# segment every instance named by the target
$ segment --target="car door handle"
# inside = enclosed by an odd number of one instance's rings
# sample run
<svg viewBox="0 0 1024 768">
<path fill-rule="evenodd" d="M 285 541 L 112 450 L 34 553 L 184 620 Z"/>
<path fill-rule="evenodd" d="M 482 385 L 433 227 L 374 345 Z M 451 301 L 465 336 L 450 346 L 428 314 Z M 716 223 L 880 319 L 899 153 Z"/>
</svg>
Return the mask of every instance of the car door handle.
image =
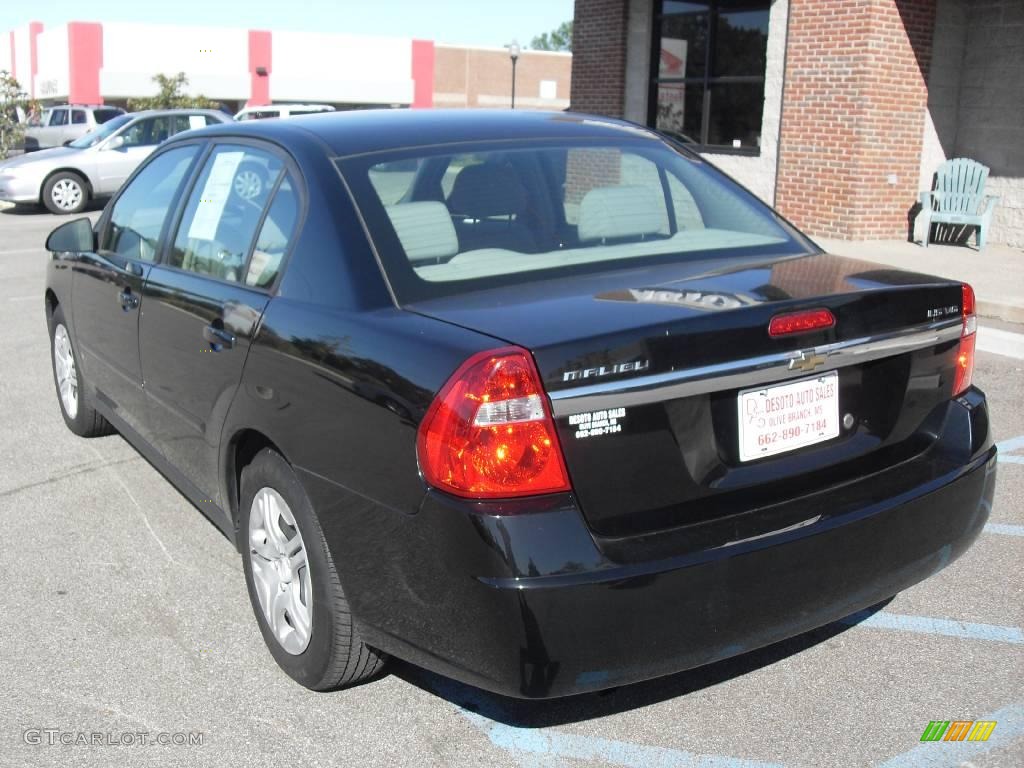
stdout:
<svg viewBox="0 0 1024 768">
<path fill-rule="evenodd" d="M 139 306 L 139 297 L 132 292 L 130 288 L 126 288 L 118 294 L 119 301 L 122 308 L 125 312 L 135 309 Z"/>
<path fill-rule="evenodd" d="M 220 348 L 233 348 L 235 341 L 235 335 L 224 329 L 209 325 L 204 327 L 203 332 L 203 339 L 213 345 L 215 351 L 219 351 Z"/>
</svg>

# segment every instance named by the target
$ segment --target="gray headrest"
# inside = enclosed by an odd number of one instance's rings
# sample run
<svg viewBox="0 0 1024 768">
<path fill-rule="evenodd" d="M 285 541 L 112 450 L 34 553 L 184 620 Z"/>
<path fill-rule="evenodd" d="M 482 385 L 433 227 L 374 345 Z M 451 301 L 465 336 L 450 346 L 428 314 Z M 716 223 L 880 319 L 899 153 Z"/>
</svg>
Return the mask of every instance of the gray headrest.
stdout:
<svg viewBox="0 0 1024 768">
<path fill-rule="evenodd" d="M 578 220 L 578 236 L 582 241 L 643 236 L 660 232 L 666 224 L 666 213 L 664 203 L 652 188 L 636 186 L 597 187 L 586 193 L 580 204 Z"/>
<path fill-rule="evenodd" d="M 410 263 L 450 257 L 458 253 L 459 246 L 457 236 L 448 210 L 443 203 L 432 201 L 402 203 L 385 208 Z"/>
</svg>

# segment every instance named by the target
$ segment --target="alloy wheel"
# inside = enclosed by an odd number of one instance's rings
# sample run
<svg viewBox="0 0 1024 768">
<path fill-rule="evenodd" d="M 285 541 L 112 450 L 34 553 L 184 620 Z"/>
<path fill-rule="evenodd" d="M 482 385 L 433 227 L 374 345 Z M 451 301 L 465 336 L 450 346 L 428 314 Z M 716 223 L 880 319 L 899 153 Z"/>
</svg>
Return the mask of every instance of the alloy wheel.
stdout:
<svg viewBox="0 0 1024 768">
<path fill-rule="evenodd" d="M 63 408 L 68 417 L 73 420 L 77 417 L 79 400 L 77 371 L 69 335 L 63 324 L 58 324 L 54 331 L 54 339 L 53 348 L 54 364 L 59 392 Z"/>
<path fill-rule="evenodd" d="M 286 652 L 295 655 L 302 653 L 308 645 L 311 633 L 312 613 L 312 592 L 308 559 L 306 549 L 292 512 L 283 497 L 271 487 L 263 487 L 255 495 L 250 509 L 248 531 L 253 582 L 264 617 L 277 641 Z"/>
<path fill-rule="evenodd" d="M 235 193 L 241 198 L 245 200 L 250 200 L 258 197 L 262 190 L 263 186 L 263 180 L 257 172 L 250 170 L 243 170 L 235 176 L 233 184 Z"/>
</svg>

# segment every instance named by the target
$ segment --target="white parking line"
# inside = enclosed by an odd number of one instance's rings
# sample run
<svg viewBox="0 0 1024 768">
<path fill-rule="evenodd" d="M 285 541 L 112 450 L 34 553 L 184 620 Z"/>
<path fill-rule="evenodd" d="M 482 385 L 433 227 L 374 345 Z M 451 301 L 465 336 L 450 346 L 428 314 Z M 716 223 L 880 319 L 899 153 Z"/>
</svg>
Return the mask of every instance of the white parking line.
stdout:
<svg viewBox="0 0 1024 768">
<path fill-rule="evenodd" d="M 46 254 L 46 250 L 41 246 L 40 247 L 25 249 L 6 249 L 0 250 L 0 255 L 13 255 L 36 254 Z"/>
<path fill-rule="evenodd" d="M 981 325 L 977 335 L 977 350 L 1020 359 L 1024 359 L 1024 334 L 1002 330 Z"/>
</svg>

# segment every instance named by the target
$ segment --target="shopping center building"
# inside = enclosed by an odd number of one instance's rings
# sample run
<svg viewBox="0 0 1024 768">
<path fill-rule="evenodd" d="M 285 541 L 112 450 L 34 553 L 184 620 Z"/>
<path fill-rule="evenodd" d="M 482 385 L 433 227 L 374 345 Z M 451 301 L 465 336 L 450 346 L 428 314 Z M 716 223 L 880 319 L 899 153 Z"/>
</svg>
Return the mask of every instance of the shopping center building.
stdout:
<svg viewBox="0 0 1024 768">
<path fill-rule="evenodd" d="M 184 72 L 189 80 L 188 91 L 224 104 L 230 109 L 280 102 L 328 103 L 341 109 L 380 106 L 509 107 L 511 98 L 512 64 L 506 49 L 442 45 L 428 40 L 327 33 L 125 23 L 72 22 L 50 26 L 34 22 L 0 34 L 0 70 L 9 70 L 31 96 L 44 103 L 104 103 L 123 106 L 129 98 L 154 95 L 153 75 Z M 516 108 L 563 110 L 569 105 L 571 54 L 558 52 L 522 51 L 516 66 Z"/>
<path fill-rule="evenodd" d="M 969 157 L 990 167 L 986 193 L 1001 196 L 989 240 L 1024 247 L 1024 0 L 712 0 L 685 2 L 670 0 L 576 0 L 571 103 L 573 109 L 623 117 L 687 137 L 708 157 L 810 233 L 846 239 L 906 239 L 915 221 L 920 190 L 930 189 L 936 168 L 948 158 Z"/>
</svg>

